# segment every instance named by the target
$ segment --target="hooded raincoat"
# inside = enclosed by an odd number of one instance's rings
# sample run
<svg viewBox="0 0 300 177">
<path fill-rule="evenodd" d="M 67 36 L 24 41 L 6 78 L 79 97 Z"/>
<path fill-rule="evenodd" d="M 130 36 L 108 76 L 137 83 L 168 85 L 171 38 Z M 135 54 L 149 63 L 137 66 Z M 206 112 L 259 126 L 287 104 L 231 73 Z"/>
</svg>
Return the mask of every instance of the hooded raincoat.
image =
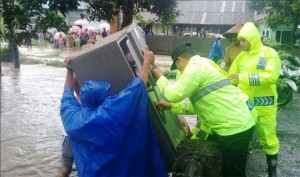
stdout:
<svg viewBox="0 0 300 177">
<path fill-rule="evenodd" d="M 217 38 L 214 43 L 209 55 L 209 59 L 214 60 L 212 61 L 218 62 L 218 61 L 223 59 L 224 56 L 223 51 L 223 47 L 220 40 L 222 39 L 218 38 Z"/>
<path fill-rule="evenodd" d="M 248 95 L 253 103 L 258 113 L 257 129 L 260 137 L 260 142 L 263 146 L 265 153 L 269 155 L 277 154 L 279 149 L 279 144 L 278 139 L 276 136 L 276 128 L 277 96 L 276 84 L 279 77 L 281 65 L 281 61 L 277 53 L 274 49 L 264 46 L 263 46 L 259 32 L 253 23 L 247 21 L 243 26 L 238 35 L 238 39 L 243 38 L 249 42 L 251 46 L 249 51 L 244 51 L 239 54 L 232 64 L 229 70 L 229 74 L 239 74 L 239 80 L 238 87 Z"/>
<path fill-rule="evenodd" d="M 241 90 L 230 84 L 209 92 L 193 103 L 189 101 L 188 103 L 181 102 L 187 97 L 191 99 L 195 94 L 202 90 L 207 90 L 210 85 L 222 80 L 227 79 L 225 72 L 220 69 L 214 62 L 208 59 L 200 57 L 199 55 L 196 55 L 191 58 L 187 65 L 177 78 L 177 82 L 172 83 L 163 76 L 158 79 L 157 82 L 158 87 L 165 97 L 167 99 L 172 103 L 172 111 L 177 114 L 197 114 L 201 119 L 201 123 L 205 124 L 207 133 L 216 133 L 222 136 L 233 135 L 247 130 L 254 126 L 255 120 L 250 111 L 252 108 L 247 96 Z"/>
<path fill-rule="evenodd" d="M 70 138 L 75 162 L 79 176 L 84 177 L 115 176 L 167 176 L 167 174 L 151 124 L 148 116 L 147 105 L 148 96 L 143 82 L 141 78 L 137 78 L 118 94 L 114 96 L 109 96 L 110 84 L 98 81 L 89 81 L 85 82 L 80 89 L 81 104 L 78 103 L 71 89 L 65 88 L 61 102 L 61 116 L 64 127 Z"/>
</svg>

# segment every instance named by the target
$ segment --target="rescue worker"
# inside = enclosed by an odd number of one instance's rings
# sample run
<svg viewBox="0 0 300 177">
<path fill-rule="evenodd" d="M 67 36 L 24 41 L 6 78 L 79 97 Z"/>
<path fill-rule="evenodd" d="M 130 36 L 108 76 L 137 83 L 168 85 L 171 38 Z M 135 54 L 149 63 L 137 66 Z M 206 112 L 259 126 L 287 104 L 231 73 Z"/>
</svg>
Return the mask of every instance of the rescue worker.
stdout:
<svg viewBox="0 0 300 177">
<path fill-rule="evenodd" d="M 173 62 L 171 69 L 178 69 L 179 71 L 177 75 L 176 82 L 170 82 L 163 74 L 162 70 L 155 66 L 152 70 L 153 75 L 157 80 L 157 86 L 161 92 L 168 101 L 160 100 L 157 104 L 158 110 L 169 109 L 176 114 L 197 114 L 198 117 L 201 117 L 201 121 L 207 125 L 207 129 L 212 139 L 216 141 L 223 157 L 223 167 L 222 172 L 224 177 L 235 176 L 246 176 L 245 172 L 247 151 L 250 140 L 252 139 L 255 121 L 250 111 L 253 107 L 247 95 L 243 93 L 240 89 L 231 84 L 224 71 L 217 66 L 213 61 L 195 54 L 189 47 L 179 46 L 174 49 L 172 55 Z M 188 97 L 190 101 L 185 104 L 183 100 Z"/>
<path fill-rule="evenodd" d="M 253 23 L 249 22 L 246 22 L 241 29 L 238 35 L 238 39 L 240 40 L 240 44 L 244 51 L 239 54 L 231 66 L 229 70 L 231 80 L 235 84 L 249 96 L 255 107 L 258 113 L 258 119 L 256 125 L 259 137 L 259 139 L 267 158 L 268 170 L 268 175 L 272 177 L 276 176 L 276 167 L 279 149 L 279 141 L 276 135 L 276 125 L 277 103 L 277 96 L 276 84 L 280 73 L 281 61 L 277 53 L 274 49 L 264 46 L 261 40 L 260 33 Z"/>
</svg>

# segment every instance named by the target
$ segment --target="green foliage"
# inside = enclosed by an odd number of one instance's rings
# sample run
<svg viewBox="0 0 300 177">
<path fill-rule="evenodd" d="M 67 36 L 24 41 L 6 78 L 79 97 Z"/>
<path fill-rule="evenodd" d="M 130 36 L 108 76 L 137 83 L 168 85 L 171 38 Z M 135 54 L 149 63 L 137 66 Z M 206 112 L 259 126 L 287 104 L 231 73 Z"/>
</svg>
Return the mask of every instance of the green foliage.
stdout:
<svg viewBox="0 0 300 177">
<path fill-rule="evenodd" d="M 82 13 L 82 18 L 85 18 L 89 20 L 90 21 L 98 21 L 105 20 L 111 23 L 114 17 L 115 16 L 119 14 L 120 6 L 122 1 L 118 0 L 117 1 L 113 0 L 82 0 L 88 4 L 87 12 L 91 15 L 87 16 L 83 14 Z"/>
<path fill-rule="evenodd" d="M 82 0 L 89 4 L 88 11 L 91 15 L 89 16 L 82 16 L 90 20 L 97 20 L 95 21 L 105 20 L 111 22 L 114 17 L 119 14 L 120 8 L 123 12 L 130 11 L 132 15 L 138 14 L 141 10 L 145 10 L 154 14 L 158 17 L 157 21 L 158 21 L 165 25 L 169 25 L 174 22 L 174 20 L 180 13 L 176 10 L 177 4 L 176 0 L 141 0 L 143 1 L 137 0 L 92 0 L 94 1 L 88 0 Z"/>
<path fill-rule="evenodd" d="M 146 21 L 140 13 L 138 13 L 134 15 L 134 20 L 135 18 L 138 22 L 139 21 L 141 27 L 146 28 L 147 26 L 152 24 L 155 20 L 156 19 L 151 19 Z"/>
<path fill-rule="evenodd" d="M 264 45 L 272 48 L 276 50 L 279 50 L 281 46 L 281 43 L 278 42 L 271 38 L 267 38 L 269 39 L 263 41 L 263 43 Z"/>
<path fill-rule="evenodd" d="M 68 31 L 67 25 L 63 18 L 65 14 L 72 10 L 76 10 L 78 5 L 78 1 L 68 0 L 16 0 L 14 1 L 2 1 L 3 13 L 2 15 L 3 19 L 4 27 L 9 30 L 3 32 L 3 38 L 18 45 L 22 43 L 28 31 L 29 32 L 34 32 L 38 30 L 46 31 L 49 28 L 54 27 L 61 31 Z M 47 9 L 44 8 L 47 2 L 49 8 Z M 33 17 L 35 17 L 37 21 L 32 21 Z M 19 29 L 19 32 L 15 32 L 14 29 Z M 33 27 L 33 23 L 36 23 L 35 27 Z"/>
<path fill-rule="evenodd" d="M 10 57 L 10 53 L 8 48 L 4 47 L 6 48 L 0 48 L 0 56 L 1 62 L 12 62 Z"/>
<path fill-rule="evenodd" d="M 4 33 L 7 33 L 7 27 L 6 29 L 3 23 L 3 19 L 4 18 L 0 17 L 0 40 L 3 40 L 4 38 Z"/>
<path fill-rule="evenodd" d="M 48 9 L 47 8 L 44 12 L 45 16 L 41 16 L 37 17 L 36 22 L 36 30 L 34 31 L 41 31 L 46 32 L 48 28 L 54 27 L 59 31 L 61 31 L 67 33 L 69 29 L 69 26 L 65 23 L 65 19 L 61 16 L 57 15 L 55 12 L 51 11 Z"/>
<path fill-rule="evenodd" d="M 63 61 L 55 60 L 51 61 L 49 61 L 45 64 L 47 65 L 55 67 L 64 67 L 65 66 Z"/>
<path fill-rule="evenodd" d="M 32 41 L 32 46 L 38 46 L 38 40 L 34 39 Z"/>
<path fill-rule="evenodd" d="M 259 1 L 255 0 L 251 0 L 249 1 L 248 2 L 248 6 L 260 14 L 264 14 L 268 15 L 265 18 L 267 25 L 274 29 L 281 25 L 292 26 L 292 33 L 290 37 L 290 46 L 294 46 L 296 39 L 295 34 L 296 36 L 296 32 L 300 17 L 300 1 L 298 0 L 261 0 Z"/>
<path fill-rule="evenodd" d="M 281 44 L 282 43 L 277 42 L 273 39 L 267 39 L 269 40 L 264 40 L 264 45 L 272 48 L 276 50 L 281 60 L 285 59 L 287 60 L 291 60 L 294 56 L 289 52 L 287 52 L 291 50 L 286 46 Z M 293 49 L 292 50 L 293 52 Z"/>
<path fill-rule="evenodd" d="M 281 50 L 280 50 L 278 51 L 277 52 L 281 60 L 286 59 L 288 59 L 292 57 L 293 56 L 285 51 Z"/>
</svg>

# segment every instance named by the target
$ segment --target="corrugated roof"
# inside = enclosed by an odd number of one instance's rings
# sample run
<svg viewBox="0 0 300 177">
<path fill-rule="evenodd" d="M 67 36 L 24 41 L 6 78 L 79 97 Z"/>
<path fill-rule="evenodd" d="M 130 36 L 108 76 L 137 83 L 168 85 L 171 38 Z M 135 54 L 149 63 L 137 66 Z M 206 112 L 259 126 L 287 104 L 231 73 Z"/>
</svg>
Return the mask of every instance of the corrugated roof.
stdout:
<svg viewBox="0 0 300 177">
<path fill-rule="evenodd" d="M 246 1 L 242 0 L 234 0 L 226 1 L 214 0 L 216 1 L 210 0 L 192 0 L 190 1 L 178 1 L 178 9 L 182 15 L 177 18 L 177 23 L 182 24 L 223 24 L 230 25 L 239 23 L 241 24 L 247 21 L 254 21 L 254 12 L 249 10 L 246 6 Z"/>
<path fill-rule="evenodd" d="M 254 21 L 254 12 L 249 10 L 246 6 L 246 0 L 231 0 L 227 1 L 217 0 L 188 0 L 186 1 L 178 1 L 177 9 L 180 11 L 181 15 L 177 19 L 177 24 L 202 24 L 211 25 L 218 24 L 229 25 L 242 24 L 247 21 Z M 145 20 L 153 19 L 157 16 L 148 12 L 141 12 Z"/>
</svg>

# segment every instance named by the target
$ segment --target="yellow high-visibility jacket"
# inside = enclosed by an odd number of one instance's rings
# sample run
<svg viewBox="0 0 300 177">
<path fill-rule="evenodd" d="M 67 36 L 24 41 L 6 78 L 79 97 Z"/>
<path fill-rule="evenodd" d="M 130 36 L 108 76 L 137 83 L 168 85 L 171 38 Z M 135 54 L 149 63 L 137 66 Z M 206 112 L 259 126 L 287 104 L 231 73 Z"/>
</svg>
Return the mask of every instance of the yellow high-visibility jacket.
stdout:
<svg viewBox="0 0 300 177">
<path fill-rule="evenodd" d="M 236 134 L 247 130 L 255 125 L 255 120 L 251 114 L 250 109 L 252 109 L 251 105 L 247 104 L 245 98 L 249 99 L 248 96 L 236 87 L 230 84 L 222 87 L 207 94 L 192 104 L 191 102 L 183 103 L 185 98 L 191 98 L 196 93 L 204 88 L 221 80 L 227 79 L 226 75 L 220 72 L 222 70 L 208 59 L 200 57 L 199 55 L 196 55 L 191 58 L 184 70 L 180 74 L 175 83 L 170 81 L 164 76 L 160 77 L 157 81 L 157 86 L 168 101 L 172 102 L 172 111 L 177 114 L 197 114 L 201 119 L 201 123 L 207 124 L 210 133 L 216 133 L 223 136 Z"/>
<path fill-rule="evenodd" d="M 276 83 L 278 79 L 280 72 L 281 65 L 281 61 L 276 51 L 269 47 L 263 46 L 261 40 L 260 35 L 257 29 L 253 23 L 246 22 L 238 35 L 238 39 L 244 38 L 251 44 L 250 51 L 244 51 L 239 54 L 232 64 L 229 70 L 229 74 L 239 74 L 239 80 L 238 87 L 242 90 L 249 96 L 257 111 L 259 115 L 263 115 L 276 114 L 277 108 L 277 96 Z"/>
</svg>

